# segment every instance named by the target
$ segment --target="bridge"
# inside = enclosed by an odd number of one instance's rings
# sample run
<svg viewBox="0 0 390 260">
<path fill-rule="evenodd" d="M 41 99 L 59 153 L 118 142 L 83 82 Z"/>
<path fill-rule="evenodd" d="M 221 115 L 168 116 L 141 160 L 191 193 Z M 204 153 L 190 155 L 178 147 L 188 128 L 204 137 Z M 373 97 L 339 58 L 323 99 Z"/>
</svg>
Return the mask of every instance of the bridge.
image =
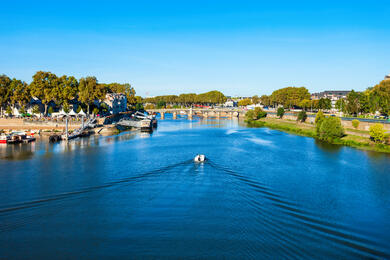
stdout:
<svg viewBox="0 0 390 260">
<path fill-rule="evenodd" d="M 173 119 L 177 119 L 177 115 L 187 115 L 187 119 L 191 119 L 195 116 L 206 118 L 236 118 L 243 117 L 246 111 L 242 109 L 216 108 L 212 109 L 200 108 L 174 108 L 170 109 L 146 109 L 147 112 L 150 113 L 160 114 L 162 120 L 165 118 L 165 114 L 172 113 Z"/>
</svg>

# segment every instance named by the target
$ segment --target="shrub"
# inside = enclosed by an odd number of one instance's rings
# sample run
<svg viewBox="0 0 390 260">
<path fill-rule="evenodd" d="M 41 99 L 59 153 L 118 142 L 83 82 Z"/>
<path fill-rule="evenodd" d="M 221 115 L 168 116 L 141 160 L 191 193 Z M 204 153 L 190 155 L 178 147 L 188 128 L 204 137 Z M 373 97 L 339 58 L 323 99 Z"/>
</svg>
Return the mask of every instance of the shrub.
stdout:
<svg viewBox="0 0 390 260">
<path fill-rule="evenodd" d="M 277 111 L 277 116 L 279 116 L 279 118 L 282 118 L 285 112 L 284 108 L 283 107 L 279 107 Z"/>
<path fill-rule="evenodd" d="M 383 125 L 378 123 L 376 123 L 371 126 L 370 125 L 369 132 L 370 136 L 373 141 L 377 143 L 384 143 L 385 139 L 385 131 Z"/>
<path fill-rule="evenodd" d="M 267 113 L 260 108 L 261 107 L 256 107 L 254 110 L 255 114 L 257 118 L 257 119 L 264 118 L 267 116 Z"/>
<path fill-rule="evenodd" d="M 255 112 L 254 110 L 250 110 L 246 112 L 245 116 L 246 120 L 251 121 L 251 120 L 255 120 L 256 118 Z"/>
<path fill-rule="evenodd" d="M 325 118 L 325 117 L 322 111 L 320 110 L 317 114 L 315 120 L 316 128 L 316 132 L 319 137 L 320 135 L 320 130 L 321 124 Z"/>
<path fill-rule="evenodd" d="M 360 121 L 356 119 L 352 120 L 352 125 L 356 130 L 359 126 Z"/>
<path fill-rule="evenodd" d="M 306 111 L 303 110 L 299 112 L 297 119 L 297 121 L 304 122 L 305 122 L 307 118 L 307 115 Z"/>
<path fill-rule="evenodd" d="M 316 124 L 323 120 L 325 117 L 322 111 L 320 109 L 316 115 L 315 122 Z"/>
<path fill-rule="evenodd" d="M 339 118 L 335 117 L 327 117 L 329 118 L 324 118 L 320 124 L 319 131 L 319 137 L 324 140 L 331 140 L 336 138 L 340 138 L 344 136 L 344 130 L 342 126 L 341 121 Z"/>
<path fill-rule="evenodd" d="M 257 107 L 253 110 L 249 110 L 245 115 L 247 121 L 255 120 L 266 117 L 267 115 L 268 114 L 259 107 Z"/>
</svg>

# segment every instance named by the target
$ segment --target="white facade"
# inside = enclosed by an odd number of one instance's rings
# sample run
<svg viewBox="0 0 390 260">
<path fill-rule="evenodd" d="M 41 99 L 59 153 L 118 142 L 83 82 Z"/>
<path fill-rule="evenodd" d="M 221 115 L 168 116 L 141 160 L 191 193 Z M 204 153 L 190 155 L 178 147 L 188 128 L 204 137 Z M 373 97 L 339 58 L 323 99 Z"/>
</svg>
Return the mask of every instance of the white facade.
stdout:
<svg viewBox="0 0 390 260">
<path fill-rule="evenodd" d="M 105 103 L 108 105 L 110 113 L 115 114 L 117 114 L 121 112 L 126 112 L 127 108 L 127 100 L 126 95 L 125 95 L 121 93 L 109 93 L 107 94 L 106 95 L 106 99 L 104 100 L 104 104 Z"/>
</svg>

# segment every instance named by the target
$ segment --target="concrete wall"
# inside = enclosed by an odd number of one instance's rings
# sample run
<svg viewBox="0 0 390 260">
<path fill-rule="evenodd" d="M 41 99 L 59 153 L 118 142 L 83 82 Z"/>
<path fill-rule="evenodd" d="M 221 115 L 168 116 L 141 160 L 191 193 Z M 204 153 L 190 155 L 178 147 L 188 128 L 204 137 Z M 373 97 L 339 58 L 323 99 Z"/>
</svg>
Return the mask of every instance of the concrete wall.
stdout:
<svg viewBox="0 0 390 260">
<path fill-rule="evenodd" d="M 360 121 L 359 126 L 357 129 L 360 130 L 368 131 L 371 125 L 376 124 L 374 123 L 368 122 L 364 122 Z M 346 128 L 349 128 L 354 129 L 354 127 L 352 125 L 352 121 L 345 120 L 341 120 L 342 125 Z M 296 121 L 297 117 L 296 115 L 286 115 L 282 117 L 284 118 L 283 119 L 292 120 Z M 306 123 L 313 123 L 314 125 L 315 118 L 316 117 L 308 117 L 306 121 Z M 385 130 L 388 131 L 390 131 L 390 124 L 381 124 L 383 125 Z M 267 117 L 273 118 L 277 118 L 276 114 L 267 114 Z"/>
</svg>

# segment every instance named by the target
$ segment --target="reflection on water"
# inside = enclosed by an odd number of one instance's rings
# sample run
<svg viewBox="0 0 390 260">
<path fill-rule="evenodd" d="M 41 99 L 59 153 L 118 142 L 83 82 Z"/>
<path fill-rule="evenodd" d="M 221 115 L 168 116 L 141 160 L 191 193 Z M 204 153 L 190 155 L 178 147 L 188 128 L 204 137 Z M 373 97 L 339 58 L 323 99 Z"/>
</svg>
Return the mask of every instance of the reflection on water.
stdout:
<svg viewBox="0 0 390 260">
<path fill-rule="evenodd" d="M 343 147 L 344 146 L 339 145 L 331 144 L 327 142 L 322 141 L 317 139 L 315 139 L 315 144 L 321 149 L 327 152 L 334 153 L 336 153 L 340 151 Z"/>
<path fill-rule="evenodd" d="M 65 258 L 78 258 L 83 255 L 93 258 L 111 257 L 156 258 L 298 258 L 313 259 L 324 258 L 335 259 L 368 258 L 385 259 L 390 257 L 390 221 L 388 217 L 390 213 L 390 158 L 387 154 L 369 153 L 346 147 L 330 146 L 312 139 L 265 128 L 247 128 L 237 121 L 218 119 L 171 120 L 160 120 L 158 130 L 152 133 L 126 132 L 112 136 L 94 136 L 50 145 L 43 137 L 35 143 L 1 147 L 0 172 L 0 258 L 55 258 L 60 253 Z M 193 157 L 198 153 L 205 154 L 209 160 L 200 164 L 193 163 Z"/>
</svg>

